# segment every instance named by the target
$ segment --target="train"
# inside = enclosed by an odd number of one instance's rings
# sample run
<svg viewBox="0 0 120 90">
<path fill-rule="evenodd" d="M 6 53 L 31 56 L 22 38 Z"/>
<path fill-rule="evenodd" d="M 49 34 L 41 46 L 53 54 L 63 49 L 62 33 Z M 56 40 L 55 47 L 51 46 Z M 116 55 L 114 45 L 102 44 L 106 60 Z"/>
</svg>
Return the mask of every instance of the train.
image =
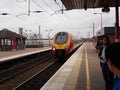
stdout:
<svg viewBox="0 0 120 90">
<path fill-rule="evenodd" d="M 52 44 L 52 55 L 58 58 L 62 58 L 69 55 L 72 50 L 73 50 L 74 46 L 74 41 L 71 34 L 67 32 L 59 32 L 53 37 Z"/>
</svg>

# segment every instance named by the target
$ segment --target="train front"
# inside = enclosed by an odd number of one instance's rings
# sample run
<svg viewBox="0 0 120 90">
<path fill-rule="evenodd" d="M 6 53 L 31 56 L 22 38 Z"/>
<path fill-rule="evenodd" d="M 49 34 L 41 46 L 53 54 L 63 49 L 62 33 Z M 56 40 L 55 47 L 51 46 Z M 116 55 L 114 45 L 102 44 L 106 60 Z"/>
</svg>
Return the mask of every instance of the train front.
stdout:
<svg viewBox="0 0 120 90">
<path fill-rule="evenodd" d="M 70 34 L 66 32 L 60 32 L 56 34 L 53 39 L 52 46 L 52 55 L 58 58 L 61 58 L 66 56 L 69 55 L 69 54 L 71 51 L 73 47 L 73 45 L 72 38 Z"/>
</svg>

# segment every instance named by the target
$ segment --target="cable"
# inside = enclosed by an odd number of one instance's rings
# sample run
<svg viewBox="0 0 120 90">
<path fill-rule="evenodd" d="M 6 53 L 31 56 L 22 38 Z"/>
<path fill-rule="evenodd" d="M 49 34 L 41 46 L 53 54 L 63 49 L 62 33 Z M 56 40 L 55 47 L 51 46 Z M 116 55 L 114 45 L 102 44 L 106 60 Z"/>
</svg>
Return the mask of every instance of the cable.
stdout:
<svg viewBox="0 0 120 90">
<path fill-rule="evenodd" d="M 50 16 L 52 17 L 53 20 L 53 16 L 51 16 L 51 14 L 47 10 L 41 7 L 42 6 L 35 1 L 34 0 L 31 0 L 33 3 L 36 4 L 39 8 L 43 9 L 44 11 L 47 12 Z M 62 23 L 62 24 L 66 25 L 66 23 L 65 22 L 63 23 L 63 21 L 61 22 L 61 19 L 57 17 L 54 17 L 54 19 L 57 19 L 57 21 L 56 21 L 57 23 L 60 21 L 61 23 L 59 23 L 60 24 Z M 43 3 L 53 11 L 55 11 L 45 1 L 42 0 Z M 66 20 L 65 21 L 67 20 L 67 23 L 69 23 L 71 25 L 71 24 L 65 15 Z M 57 5 L 59 5 L 60 8 L 61 8 L 58 2 Z M 28 3 L 28 2 L 26 1 Z M 58 20 L 58 19 L 60 19 Z M 53 24 L 52 25 L 53 26 Z M 33 4 L 32 4 L 33 5 Z M 58 22 L 57 21 L 58 21 Z M 73 25 L 72 25 L 73 26 Z"/>
<path fill-rule="evenodd" d="M 33 0 L 31 1 L 33 2 L 45 11 L 53 18 L 53 17 L 48 11 L 41 7 L 38 3 Z M 65 25 L 63 22 L 61 22 L 60 18 L 59 20 L 60 22 Z M 55 18 L 54 16 L 54 18 L 58 20 L 58 18 Z M 49 8 L 51 9 L 50 6 Z M 58 23 L 58 22 L 57 21 L 57 23 Z"/>
<path fill-rule="evenodd" d="M 39 7 L 49 14 L 51 14 L 47 12 L 49 11 L 47 11 L 43 8 L 36 2 L 34 0 L 30 0 L 37 5 Z"/>
</svg>

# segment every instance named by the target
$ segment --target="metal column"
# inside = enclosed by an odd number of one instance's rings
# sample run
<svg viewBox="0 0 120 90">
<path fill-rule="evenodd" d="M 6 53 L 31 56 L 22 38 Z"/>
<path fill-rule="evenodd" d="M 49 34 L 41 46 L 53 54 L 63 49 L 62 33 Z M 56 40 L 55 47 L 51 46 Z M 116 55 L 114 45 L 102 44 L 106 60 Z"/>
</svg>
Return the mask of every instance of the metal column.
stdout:
<svg viewBox="0 0 120 90">
<path fill-rule="evenodd" d="M 115 31 L 115 42 L 119 42 L 119 13 L 118 0 L 116 0 L 116 5 L 115 10 L 116 14 L 116 18 Z"/>
</svg>

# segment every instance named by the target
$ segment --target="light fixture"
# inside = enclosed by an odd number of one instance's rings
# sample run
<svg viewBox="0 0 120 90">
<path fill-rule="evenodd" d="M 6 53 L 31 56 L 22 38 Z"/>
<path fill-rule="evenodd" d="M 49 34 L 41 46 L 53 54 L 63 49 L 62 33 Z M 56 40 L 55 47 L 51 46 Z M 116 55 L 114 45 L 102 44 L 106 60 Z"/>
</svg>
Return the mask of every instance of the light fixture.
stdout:
<svg viewBox="0 0 120 90">
<path fill-rule="evenodd" d="M 107 6 L 106 6 L 102 8 L 102 12 L 110 12 L 110 8 Z"/>
</svg>

